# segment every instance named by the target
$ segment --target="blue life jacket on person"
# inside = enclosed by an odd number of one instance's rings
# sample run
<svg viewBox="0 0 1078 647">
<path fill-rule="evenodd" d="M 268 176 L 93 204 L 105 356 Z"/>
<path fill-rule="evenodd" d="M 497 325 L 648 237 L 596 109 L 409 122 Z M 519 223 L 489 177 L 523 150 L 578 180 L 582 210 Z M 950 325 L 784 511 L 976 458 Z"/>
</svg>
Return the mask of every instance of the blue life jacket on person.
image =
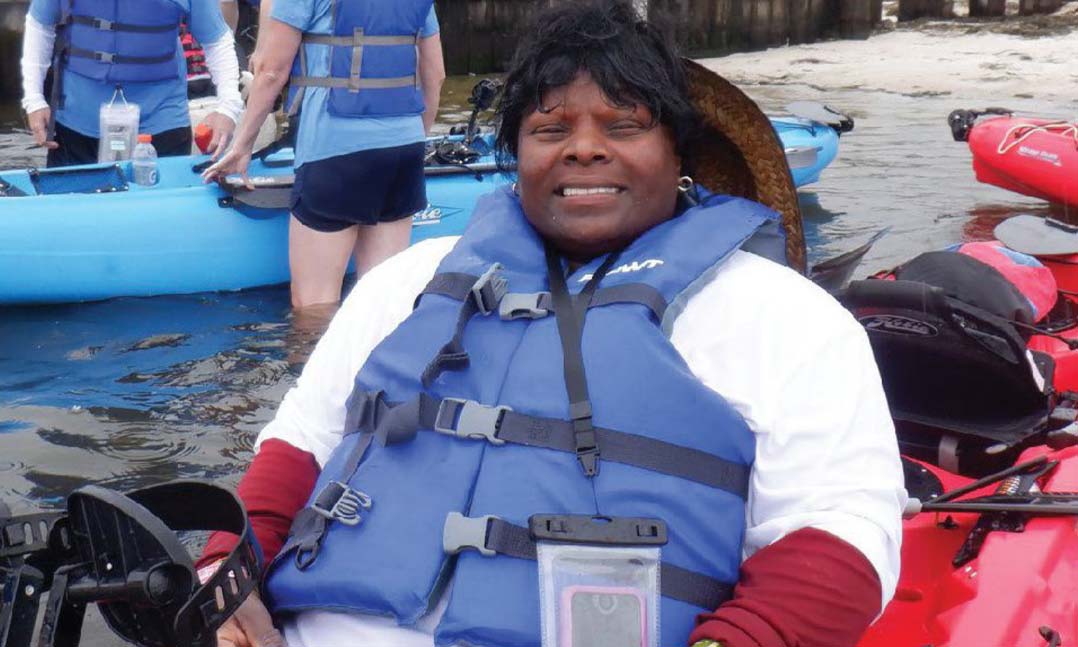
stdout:
<svg viewBox="0 0 1078 647">
<path fill-rule="evenodd" d="M 62 54 L 67 69 L 88 78 L 115 83 L 140 82 L 159 82 L 179 79 L 179 27 L 183 16 L 180 6 L 166 0 L 141 0 L 122 2 L 115 0 L 64 0 L 61 23 L 64 27 Z"/>
<path fill-rule="evenodd" d="M 435 633 L 436 645 L 539 646 L 539 587 L 534 543 L 526 529 L 531 515 L 550 513 L 662 519 L 670 530 L 660 572 L 662 645 L 684 644 L 698 614 L 727 600 L 739 574 L 749 477 L 755 451 L 754 435 L 743 418 L 722 397 L 697 379 L 669 340 L 670 328 L 687 301 L 735 250 L 751 248 L 775 259 L 784 255 L 784 238 L 775 212 L 748 200 L 713 194 L 634 240 L 602 278 L 587 310 L 581 347 L 598 453 L 598 474 L 586 476 L 572 421 L 583 414 L 568 402 L 559 328 L 551 298 L 543 242 L 525 218 L 513 190 L 504 187 L 482 198 L 466 232 L 443 261 L 409 317 L 379 344 L 360 370 L 350 399 L 344 437 L 325 466 L 309 503 L 297 516 L 289 539 L 269 572 L 264 595 L 274 614 L 321 608 L 388 616 L 410 626 L 433 607 L 451 577 L 450 602 Z M 567 276 L 568 291 L 578 294 L 605 259 L 597 259 Z"/>
<path fill-rule="evenodd" d="M 308 69 L 305 49 L 302 45 L 293 65 L 288 102 L 289 112 L 293 113 L 301 106 L 303 87 L 324 87 L 330 89 L 327 105 L 330 113 L 340 117 L 383 117 L 421 114 L 425 108 L 423 94 L 419 85 L 417 42 L 434 0 L 337 0 L 334 4 L 333 34 L 304 34 L 302 41 L 305 45 L 326 45 L 331 47 L 329 76 L 311 76 Z"/>
</svg>

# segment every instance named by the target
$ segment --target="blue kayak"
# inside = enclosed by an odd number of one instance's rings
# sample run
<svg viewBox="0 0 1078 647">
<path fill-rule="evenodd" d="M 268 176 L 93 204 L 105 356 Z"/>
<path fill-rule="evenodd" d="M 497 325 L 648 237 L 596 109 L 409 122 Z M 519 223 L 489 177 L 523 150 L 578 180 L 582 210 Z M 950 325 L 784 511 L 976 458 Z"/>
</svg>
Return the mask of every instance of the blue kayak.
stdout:
<svg viewBox="0 0 1078 647">
<path fill-rule="evenodd" d="M 98 300 L 121 296 L 146 296 L 240 289 L 286 282 L 289 278 L 287 255 L 287 183 L 293 173 L 291 150 L 285 149 L 272 156 L 253 161 L 248 174 L 263 187 L 253 192 L 229 191 L 217 184 L 204 184 L 195 168 L 206 157 L 175 157 L 158 159 L 158 184 L 148 187 L 133 184 L 130 162 L 53 169 L 0 171 L 0 242 L 0 304 L 56 303 Z M 479 138 L 475 149 L 483 155 L 465 165 L 432 163 L 426 167 L 428 207 L 413 217 L 413 243 L 426 238 L 462 234 L 478 197 L 513 179 L 497 170 L 489 150 L 489 139 Z M 836 155 L 838 134 L 827 125 L 794 118 L 772 120 L 785 148 L 797 186 L 817 181 L 820 172 Z M 275 191 L 276 200 L 260 200 Z"/>
<path fill-rule="evenodd" d="M 771 118 L 772 123 L 782 142 L 795 184 L 798 188 L 818 181 L 821 173 L 838 155 L 839 133 L 830 126 L 796 117 Z"/>
</svg>

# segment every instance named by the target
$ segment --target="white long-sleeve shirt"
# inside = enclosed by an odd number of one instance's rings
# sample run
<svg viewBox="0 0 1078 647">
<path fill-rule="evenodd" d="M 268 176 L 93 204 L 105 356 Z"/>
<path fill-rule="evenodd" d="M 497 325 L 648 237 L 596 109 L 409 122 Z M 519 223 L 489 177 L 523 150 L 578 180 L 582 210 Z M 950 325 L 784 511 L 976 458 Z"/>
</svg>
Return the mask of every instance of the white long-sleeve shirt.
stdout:
<svg viewBox="0 0 1078 647">
<path fill-rule="evenodd" d="M 902 510 L 906 497 L 895 435 L 871 349 L 862 327 L 826 293 L 793 271 L 746 252 L 735 252 L 709 284 L 689 299 L 669 338 L 697 378 L 723 396 L 745 419 L 756 436 L 756 453 L 748 497 L 744 558 L 797 530 L 809 527 L 827 531 L 857 548 L 875 568 L 881 583 L 883 608 L 893 595 L 898 576 Z M 346 403 L 356 375 L 375 346 L 409 315 L 414 301 L 457 239 L 441 238 L 421 242 L 376 267 L 357 283 L 314 351 L 295 387 L 286 395 L 274 420 L 260 434 L 258 443 L 275 437 L 312 453 L 322 466 L 342 437 Z M 391 619 L 329 612 L 304 612 L 285 627 L 290 647 L 354 644 L 366 647 L 432 647 L 432 632 L 444 607 L 445 600 L 414 628 L 397 627 Z"/>
<path fill-rule="evenodd" d="M 49 106 L 44 93 L 45 77 L 52 62 L 56 33 L 53 27 L 41 24 L 32 15 L 26 15 L 22 57 L 20 62 L 23 95 L 22 106 L 25 112 L 31 113 Z M 217 91 L 218 103 L 215 110 L 237 122 L 243 111 L 244 105 L 239 88 L 239 67 L 233 33 L 227 32 L 219 39 L 211 43 L 203 43 L 207 68 Z"/>
</svg>

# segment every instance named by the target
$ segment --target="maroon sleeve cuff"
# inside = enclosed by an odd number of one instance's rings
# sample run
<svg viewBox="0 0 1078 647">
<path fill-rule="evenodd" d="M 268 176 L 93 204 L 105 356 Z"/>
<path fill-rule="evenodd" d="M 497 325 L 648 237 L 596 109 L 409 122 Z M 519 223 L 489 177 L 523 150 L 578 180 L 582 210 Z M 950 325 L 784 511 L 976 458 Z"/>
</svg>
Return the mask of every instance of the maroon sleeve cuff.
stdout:
<svg viewBox="0 0 1078 647">
<path fill-rule="evenodd" d="M 879 612 L 881 592 L 878 576 L 871 564 L 860 551 L 831 533 L 805 527 L 760 550 L 742 564 L 740 581 L 735 588 L 734 598 L 711 613 L 701 614 L 688 643 L 706 639 L 720 641 L 726 647 L 852 647 Z"/>
<path fill-rule="evenodd" d="M 260 544 L 266 564 L 272 560 L 283 546 L 293 519 L 309 498 L 320 471 L 313 455 L 280 440 L 272 439 L 263 442 L 238 487 L 238 493 L 246 508 L 254 534 Z M 224 532 L 215 532 L 210 537 L 201 557 L 195 565 L 200 568 L 227 556 L 238 540 L 236 535 Z"/>
</svg>

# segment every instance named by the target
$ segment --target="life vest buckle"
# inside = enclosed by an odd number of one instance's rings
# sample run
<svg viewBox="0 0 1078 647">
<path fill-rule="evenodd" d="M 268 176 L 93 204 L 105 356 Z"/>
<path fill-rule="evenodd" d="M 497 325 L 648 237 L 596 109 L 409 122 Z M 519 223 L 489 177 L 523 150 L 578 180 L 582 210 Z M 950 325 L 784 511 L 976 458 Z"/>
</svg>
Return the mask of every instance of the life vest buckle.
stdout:
<svg viewBox="0 0 1078 647">
<path fill-rule="evenodd" d="M 494 263 L 480 276 L 471 289 L 471 296 L 480 314 L 485 316 L 495 311 L 507 291 L 508 281 L 498 273 L 503 269 L 501 263 Z"/>
<path fill-rule="evenodd" d="M 535 293 L 508 293 L 504 295 L 499 304 L 499 315 L 502 320 L 531 319 L 539 319 L 547 316 L 551 313 L 548 308 L 541 307 L 545 299 L 549 302 L 549 292 L 537 292 Z"/>
<path fill-rule="evenodd" d="M 506 413 L 513 410 L 506 406 L 489 406 L 470 400 L 455 398 L 444 398 L 440 403 L 433 428 L 436 432 L 468 439 L 485 440 L 493 445 L 501 445 L 506 442 L 497 436 L 502 421 Z"/>
<path fill-rule="evenodd" d="M 467 517 L 458 512 L 450 512 L 447 516 L 443 529 L 443 549 L 446 554 L 455 555 L 467 549 L 475 550 L 485 557 L 491 557 L 497 554 L 495 550 L 486 546 L 491 523 L 500 517 L 492 515 L 486 515 L 475 517 Z"/>
<path fill-rule="evenodd" d="M 112 64 L 114 60 L 114 54 L 110 52 L 96 51 L 92 53 L 94 60 L 105 63 Z"/>
<path fill-rule="evenodd" d="M 113 30 L 114 23 L 106 19 L 98 18 L 93 18 L 92 25 L 95 29 L 109 31 Z"/>
<path fill-rule="evenodd" d="M 373 502 L 370 496 L 339 481 L 332 481 L 319 494 L 310 506 L 313 511 L 326 518 L 351 526 L 357 525 L 363 520 L 359 512 L 370 508 Z"/>
</svg>

